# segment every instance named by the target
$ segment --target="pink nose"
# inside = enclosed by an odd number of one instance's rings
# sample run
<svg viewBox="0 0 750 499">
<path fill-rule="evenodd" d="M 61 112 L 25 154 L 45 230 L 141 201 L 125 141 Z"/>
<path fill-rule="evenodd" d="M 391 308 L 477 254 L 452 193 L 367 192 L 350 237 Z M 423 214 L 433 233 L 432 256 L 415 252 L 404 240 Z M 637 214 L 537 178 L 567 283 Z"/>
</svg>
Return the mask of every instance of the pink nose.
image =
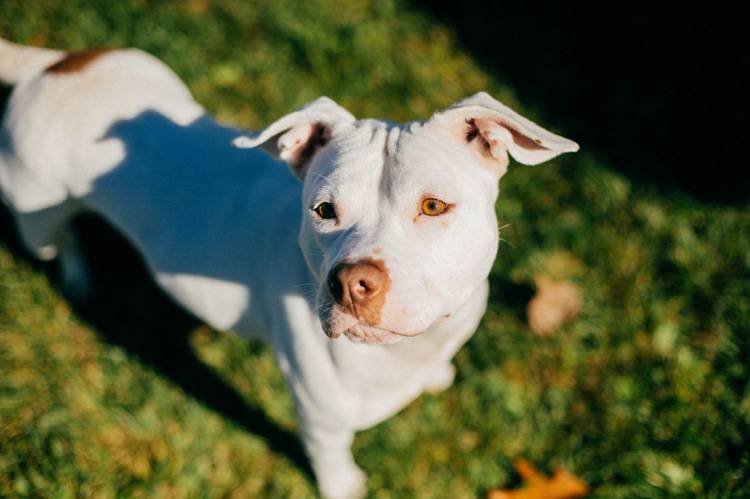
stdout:
<svg viewBox="0 0 750 499">
<path fill-rule="evenodd" d="M 387 270 L 383 262 L 370 259 L 366 259 L 353 263 L 340 263 L 330 273 L 328 279 L 328 287 L 335 301 L 350 314 L 370 325 L 377 325 L 380 321 L 380 317 L 386 294 L 390 285 L 390 281 Z"/>
</svg>

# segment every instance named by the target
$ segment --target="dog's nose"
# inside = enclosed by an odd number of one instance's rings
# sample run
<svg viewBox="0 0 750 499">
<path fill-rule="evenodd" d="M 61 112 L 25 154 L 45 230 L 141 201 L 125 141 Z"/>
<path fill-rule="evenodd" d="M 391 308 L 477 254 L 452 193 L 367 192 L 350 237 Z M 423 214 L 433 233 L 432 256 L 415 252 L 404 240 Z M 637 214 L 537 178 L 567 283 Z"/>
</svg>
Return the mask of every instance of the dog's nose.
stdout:
<svg viewBox="0 0 750 499">
<path fill-rule="evenodd" d="M 374 326 L 380 319 L 380 313 L 389 284 L 389 278 L 385 266 L 380 262 L 372 260 L 364 260 L 354 263 L 340 263 L 330 273 L 328 279 L 328 287 L 335 301 L 342 307 L 353 315 Z"/>
</svg>

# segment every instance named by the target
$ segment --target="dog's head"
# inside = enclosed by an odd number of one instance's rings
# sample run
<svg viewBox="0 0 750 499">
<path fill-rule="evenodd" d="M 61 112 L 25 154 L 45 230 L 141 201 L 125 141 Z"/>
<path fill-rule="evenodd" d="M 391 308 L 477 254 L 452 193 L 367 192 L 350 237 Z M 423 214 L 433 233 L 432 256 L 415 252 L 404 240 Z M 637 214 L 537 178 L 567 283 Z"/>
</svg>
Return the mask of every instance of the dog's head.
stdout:
<svg viewBox="0 0 750 499">
<path fill-rule="evenodd" d="M 465 303 L 488 275 L 497 250 L 499 238 L 495 210 L 499 179 L 506 171 L 510 156 L 523 164 L 538 164 L 564 152 L 577 151 L 578 144 L 546 131 L 484 93 L 479 93 L 426 120 L 399 125 L 377 120 L 359 120 L 325 96 L 275 122 L 253 136 L 237 138 L 237 147 L 261 146 L 289 165 L 295 175 L 304 181 L 299 243 L 307 263 L 319 282 L 317 305 L 324 332 L 333 339 L 345 334 L 350 340 L 368 343 L 388 343 L 407 336 L 418 335 Z"/>
</svg>

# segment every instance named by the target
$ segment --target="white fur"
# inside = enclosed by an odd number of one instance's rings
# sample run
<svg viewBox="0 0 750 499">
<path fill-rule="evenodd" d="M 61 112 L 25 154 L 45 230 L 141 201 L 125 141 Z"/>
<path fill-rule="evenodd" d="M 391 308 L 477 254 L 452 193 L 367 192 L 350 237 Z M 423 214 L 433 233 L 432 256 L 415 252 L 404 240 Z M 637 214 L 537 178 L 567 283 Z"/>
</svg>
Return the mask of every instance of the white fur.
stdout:
<svg viewBox="0 0 750 499">
<path fill-rule="evenodd" d="M 61 57 L 60 52 L 36 51 L 3 42 L 0 46 L 0 77 L 16 83 L 0 133 L 0 181 L 3 197 L 17 218 L 24 243 L 42 259 L 60 254 L 76 293 L 85 289 L 67 224 L 78 211 L 93 210 L 119 229 L 141 253 L 158 284 L 177 302 L 214 327 L 269 342 L 296 402 L 300 431 L 323 495 L 330 498 L 360 497 L 365 491 L 364 479 L 349 451 L 354 432 L 372 426 L 395 413 L 426 389 L 446 389 L 454 376 L 449 360 L 474 331 L 485 309 L 488 290 L 486 279 L 496 253 L 498 237 L 494 206 L 505 162 L 496 156 L 506 150 L 530 164 L 576 148 L 574 143 L 543 130 L 483 93 L 427 120 L 403 125 L 357 119 L 329 99 L 323 97 L 255 134 L 235 141 L 247 151 L 229 145 L 241 132 L 210 119 L 176 76 L 158 60 L 135 49 L 108 53 L 77 73 L 43 74 L 40 69 Z M 378 326 L 361 324 L 334 304 L 325 287 L 325 278 L 336 263 L 370 257 L 385 262 L 391 283 Z M 277 157 L 292 163 L 292 150 L 305 143 L 314 125 L 326 126 L 331 141 L 318 148 L 307 165 L 292 165 L 304 184 L 279 165 Z M 478 117 L 483 140 L 506 141 L 483 152 L 479 143 L 466 143 L 466 119 Z M 449 212 L 433 218 L 420 213 L 420 200 L 428 194 L 454 205 Z M 512 143 L 507 127 L 539 140 L 549 149 L 526 152 Z M 323 200 L 336 203 L 339 220 L 318 220 L 311 208 Z M 337 328 L 351 339 L 330 340 L 324 335 Z M 272 154 L 253 148 L 263 144 Z"/>
</svg>

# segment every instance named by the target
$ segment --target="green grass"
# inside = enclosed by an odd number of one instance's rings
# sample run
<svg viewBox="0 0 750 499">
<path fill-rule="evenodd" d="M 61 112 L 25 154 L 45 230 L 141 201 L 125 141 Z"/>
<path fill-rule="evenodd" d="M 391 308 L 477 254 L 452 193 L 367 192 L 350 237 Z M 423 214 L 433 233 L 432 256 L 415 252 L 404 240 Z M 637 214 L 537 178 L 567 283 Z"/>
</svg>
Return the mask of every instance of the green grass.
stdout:
<svg viewBox="0 0 750 499">
<path fill-rule="evenodd" d="M 522 455 L 549 472 L 560 464 L 582 476 L 600 497 L 750 496 L 750 207 L 708 205 L 677 194 L 664 195 L 624 177 L 586 150 L 585 137 L 577 137 L 585 150 L 539 167 L 513 167 L 503 182 L 497 208 L 505 239 L 493 270 L 490 307 L 477 334 L 457 356 L 457 385 L 439 396 L 423 396 L 393 419 L 357 436 L 354 456 L 369 474 L 371 497 L 474 497 L 491 487 L 517 484 L 511 462 Z M 277 442 L 294 429 L 293 409 L 269 350 L 176 317 L 187 340 L 176 352 L 169 349 L 176 331 L 165 332 L 175 314 L 154 318 L 148 293 L 133 289 L 124 308 L 111 305 L 93 319 L 72 310 L 42 271 L 9 247 L 7 229 L 0 250 L 0 495 L 52 497 L 303 497 L 316 495 L 314 485 L 290 450 Z M 138 46 L 162 58 L 186 80 L 198 100 L 221 119 L 254 128 L 324 93 L 359 115 L 403 120 L 420 118 L 482 88 L 543 122 L 543 110 L 515 102 L 513 90 L 483 71 L 459 48 L 451 31 L 404 2 L 326 0 L 298 2 L 94 0 L 48 1 L 4 0 L 0 6 L 0 33 L 16 41 L 60 47 Z M 585 299 L 581 318 L 548 338 L 536 337 L 526 326 L 523 294 L 541 275 L 570 279 L 579 286 Z"/>
</svg>

